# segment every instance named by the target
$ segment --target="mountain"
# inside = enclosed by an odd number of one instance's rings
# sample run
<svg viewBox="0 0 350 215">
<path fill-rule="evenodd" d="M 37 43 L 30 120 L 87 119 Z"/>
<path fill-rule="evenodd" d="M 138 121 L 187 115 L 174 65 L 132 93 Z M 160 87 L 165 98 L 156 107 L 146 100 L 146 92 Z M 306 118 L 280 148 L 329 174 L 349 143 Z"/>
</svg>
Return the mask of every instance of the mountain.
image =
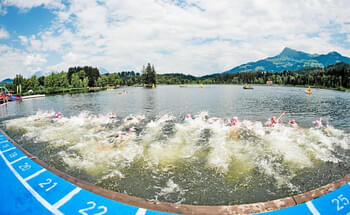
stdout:
<svg viewBox="0 0 350 215">
<path fill-rule="evenodd" d="M 98 67 L 100 75 L 106 74 L 111 72 L 108 71 L 108 70 L 102 67 Z"/>
<path fill-rule="evenodd" d="M 44 76 L 45 76 L 48 74 L 42 71 L 38 71 L 33 74 L 34 75 L 38 78 Z M 29 76 L 29 78 L 30 78 L 30 77 Z"/>
<path fill-rule="evenodd" d="M 13 79 L 8 79 L 10 78 L 6 79 L 5 79 L 0 82 L 0 85 L 4 85 L 6 83 L 13 83 Z"/>
<path fill-rule="evenodd" d="M 290 70 L 292 71 L 296 70 L 316 67 L 320 67 L 322 68 L 327 66 L 333 64 L 340 62 L 350 63 L 350 58 L 343 56 L 336 52 L 331 52 L 327 54 L 310 54 L 285 47 L 279 55 L 271 57 L 254 62 L 247 63 L 233 68 L 223 73 L 231 73 L 229 74 L 245 71 L 262 71 L 277 72 L 281 72 L 285 70 Z"/>
</svg>

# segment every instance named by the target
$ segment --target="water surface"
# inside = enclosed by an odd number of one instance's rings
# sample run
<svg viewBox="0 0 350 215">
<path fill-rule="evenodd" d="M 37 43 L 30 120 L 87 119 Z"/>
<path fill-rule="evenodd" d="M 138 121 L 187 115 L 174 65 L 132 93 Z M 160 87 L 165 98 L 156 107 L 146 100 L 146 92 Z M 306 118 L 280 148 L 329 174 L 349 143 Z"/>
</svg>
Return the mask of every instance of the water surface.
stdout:
<svg viewBox="0 0 350 215">
<path fill-rule="evenodd" d="M 16 141 L 29 151 L 54 167 L 77 177 L 109 189 L 149 199 L 173 202 L 206 205 L 224 205 L 265 201 L 283 197 L 313 189 L 349 174 L 350 166 L 347 161 L 350 156 L 349 144 L 350 94 L 336 91 L 314 89 L 312 95 L 304 94 L 304 88 L 254 86 L 254 90 L 243 90 L 241 86 L 214 86 L 190 86 L 182 88 L 175 86 L 161 86 L 156 89 L 130 88 L 95 93 L 57 96 L 27 100 L 21 103 L 11 103 L 0 107 L 2 126 Z M 277 116 L 284 111 L 290 112 L 282 119 L 280 124 L 270 127 L 269 121 L 272 116 Z M 238 117 L 238 123 L 232 127 L 229 122 L 233 116 Z M 323 127 L 315 127 L 313 122 L 322 118 Z M 296 120 L 300 128 L 292 127 L 288 122 L 292 119 Z M 190 120 L 184 121 L 186 113 L 191 115 Z M 60 111 L 63 115 L 55 118 Z"/>
</svg>

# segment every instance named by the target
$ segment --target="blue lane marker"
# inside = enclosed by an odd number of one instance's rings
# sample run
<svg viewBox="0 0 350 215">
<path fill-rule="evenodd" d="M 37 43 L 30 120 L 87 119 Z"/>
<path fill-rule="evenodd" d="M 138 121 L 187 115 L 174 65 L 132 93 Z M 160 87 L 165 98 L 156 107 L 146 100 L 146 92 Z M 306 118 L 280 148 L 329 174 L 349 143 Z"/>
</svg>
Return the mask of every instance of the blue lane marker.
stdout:
<svg viewBox="0 0 350 215">
<path fill-rule="evenodd" d="M 350 214 L 350 185 L 348 184 L 347 184 L 332 192 L 318 198 L 311 201 L 315 207 L 317 211 L 321 214 L 325 214 L 330 215 L 335 214 L 346 215 Z"/>
<path fill-rule="evenodd" d="M 131 214 L 135 214 L 139 208 L 111 200 L 100 196 L 85 190 L 81 190 L 79 193 L 72 197 L 72 199 L 58 209 L 65 214 L 119 214 L 124 215 Z"/>
<path fill-rule="evenodd" d="M 301 204 L 294 206 L 283 209 L 267 212 L 263 213 L 259 213 L 259 214 L 268 215 L 295 215 L 299 214 L 308 215 L 312 215 L 312 214 L 305 203 L 304 203 L 302 204 Z"/>
<path fill-rule="evenodd" d="M 43 168 L 34 162 L 32 161 L 28 158 L 25 158 L 11 165 L 13 166 L 13 167 L 21 177 L 25 179 L 26 178 L 30 176 Z"/>
<path fill-rule="evenodd" d="M 11 150 L 4 153 L 3 154 L 9 162 L 12 162 L 22 157 L 26 156 L 25 154 L 20 151 L 20 150 L 16 148 L 16 149 Z"/>
<path fill-rule="evenodd" d="M 66 181 L 47 171 L 45 171 L 32 178 L 27 181 L 30 186 L 41 196 L 52 205 L 59 201 L 61 199 L 74 189 L 76 188 L 76 186 Z"/>
<path fill-rule="evenodd" d="M 12 145 L 9 141 L 5 140 L 6 141 L 0 142 L 0 151 L 2 151 L 2 152 L 14 147 L 14 145 Z"/>
<path fill-rule="evenodd" d="M 42 205 L 21 183 L 10 170 L 0 155 L 0 214 L 3 215 L 9 214 L 14 215 L 37 214 L 44 215 L 48 214 L 52 214 L 45 208 Z"/>
</svg>

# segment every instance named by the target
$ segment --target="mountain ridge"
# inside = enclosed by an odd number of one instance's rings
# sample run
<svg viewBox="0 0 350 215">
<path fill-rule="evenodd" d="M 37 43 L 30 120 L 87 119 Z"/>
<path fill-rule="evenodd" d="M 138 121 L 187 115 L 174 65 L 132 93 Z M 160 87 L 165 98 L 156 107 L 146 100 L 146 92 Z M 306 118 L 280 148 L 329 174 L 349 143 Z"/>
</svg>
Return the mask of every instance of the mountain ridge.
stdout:
<svg viewBox="0 0 350 215">
<path fill-rule="evenodd" d="M 304 52 L 285 47 L 280 54 L 253 62 L 249 62 L 238 66 L 224 72 L 224 74 L 231 74 L 239 72 L 248 71 L 258 71 L 281 72 L 288 70 L 293 71 L 302 69 L 319 67 L 323 68 L 329 65 L 334 64 L 341 62 L 350 63 L 350 58 L 342 55 L 335 51 L 330 52 L 326 54 L 311 54 Z"/>
</svg>

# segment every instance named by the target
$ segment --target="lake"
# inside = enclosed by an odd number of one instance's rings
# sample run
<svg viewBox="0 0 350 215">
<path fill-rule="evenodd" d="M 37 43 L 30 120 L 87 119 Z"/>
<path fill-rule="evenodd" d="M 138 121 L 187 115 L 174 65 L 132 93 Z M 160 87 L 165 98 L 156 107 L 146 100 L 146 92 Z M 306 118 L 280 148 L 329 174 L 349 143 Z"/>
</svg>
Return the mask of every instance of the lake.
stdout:
<svg viewBox="0 0 350 215">
<path fill-rule="evenodd" d="M 243 90 L 242 86 L 222 85 L 206 85 L 202 88 L 195 85 L 185 87 L 173 86 L 160 86 L 155 89 L 128 88 L 84 94 L 50 96 L 0 106 L 1 127 L 24 148 L 50 165 L 69 174 L 108 189 L 147 199 L 199 205 L 227 205 L 265 201 L 280 198 L 307 191 L 329 183 L 349 173 L 350 144 L 350 93 L 312 88 L 312 95 L 304 93 L 305 88 L 266 86 L 254 86 L 254 90 Z M 279 124 L 269 126 L 271 117 L 278 117 L 283 111 L 288 111 Z M 231 117 L 238 117 L 238 123 L 231 125 Z M 323 126 L 315 126 L 314 122 L 321 119 Z M 289 120 L 296 120 L 298 127 L 292 126 Z"/>
</svg>

